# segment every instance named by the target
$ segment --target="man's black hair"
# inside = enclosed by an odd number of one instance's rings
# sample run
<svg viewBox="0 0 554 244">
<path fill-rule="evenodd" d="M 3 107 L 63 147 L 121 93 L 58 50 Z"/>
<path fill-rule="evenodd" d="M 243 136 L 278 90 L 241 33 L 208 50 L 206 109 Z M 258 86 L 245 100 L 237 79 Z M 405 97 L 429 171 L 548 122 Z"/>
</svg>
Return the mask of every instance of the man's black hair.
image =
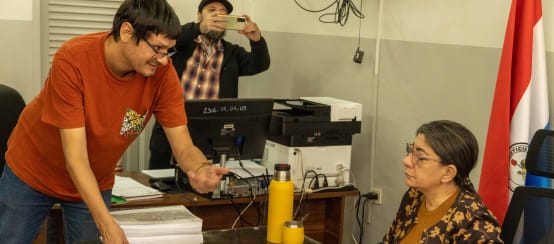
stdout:
<svg viewBox="0 0 554 244">
<path fill-rule="evenodd" d="M 173 9 L 166 0 L 125 0 L 120 6 L 115 15 L 113 22 L 112 33 L 116 42 L 119 40 L 120 28 L 123 23 L 128 22 L 133 26 L 134 30 L 133 36 L 135 36 L 137 43 L 141 40 L 146 40 L 150 34 L 165 34 L 169 38 L 175 40 L 177 39 L 180 33 L 180 22 L 178 17 Z"/>
</svg>

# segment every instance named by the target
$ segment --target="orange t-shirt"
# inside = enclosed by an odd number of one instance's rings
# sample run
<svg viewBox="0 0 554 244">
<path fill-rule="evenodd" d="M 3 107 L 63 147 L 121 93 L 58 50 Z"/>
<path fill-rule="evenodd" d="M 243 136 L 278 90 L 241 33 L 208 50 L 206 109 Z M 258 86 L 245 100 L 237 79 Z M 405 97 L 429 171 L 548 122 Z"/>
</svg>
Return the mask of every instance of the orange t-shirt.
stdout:
<svg viewBox="0 0 554 244">
<path fill-rule="evenodd" d="M 159 66 L 154 76 L 147 78 L 139 74 L 129 79 L 121 79 L 113 75 L 106 65 L 104 51 L 104 42 L 110 33 L 103 32 L 79 36 L 68 41 L 56 52 L 49 75 L 41 92 L 26 106 L 9 140 L 6 155 L 7 164 L 18 177 L 33 188 L 49 196 L 69 201 L 81 201 L 80 196 L 67 171 L 60 136 L 60 128 L 76 128 L 85 127 L 88 156 L 90 166 L 98 182 L 101 191 L 113 188 L 114 178 L 114 169 L 118 160 L 127 148 L 141 132 L 153 114 L 161 124 L 167 127 L 173 127 L 187 124 L 184 108 L 183 92 L 175 70 L 170 60 L 167 66 Z"/>
</svg>

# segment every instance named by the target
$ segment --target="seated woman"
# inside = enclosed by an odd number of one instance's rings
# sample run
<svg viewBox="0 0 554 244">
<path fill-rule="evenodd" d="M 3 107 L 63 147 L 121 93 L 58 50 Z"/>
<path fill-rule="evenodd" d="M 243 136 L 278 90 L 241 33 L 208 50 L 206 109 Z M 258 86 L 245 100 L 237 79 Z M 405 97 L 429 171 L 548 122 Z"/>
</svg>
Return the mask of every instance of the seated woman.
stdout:
<svg viewBox="0 0 554 244">
<path fill-rule="evenodd" d="M 469 179 L 469 174 L 475 165 L 478 158 L 478 145 L 476 139 L 472 133 L 462 125 L 455 122 L 443 120 L 424 124 L 417 130 L 414 142 L 407 144 L 407 155 L 403 159 L 405 182 L 409 187 L 402 200 L 398 211 L 388 232 L 383 239 L 383 243 L 504 243 L 500 238 L 500 228 L 497 220 L 482 202 Z"/>
</svg>

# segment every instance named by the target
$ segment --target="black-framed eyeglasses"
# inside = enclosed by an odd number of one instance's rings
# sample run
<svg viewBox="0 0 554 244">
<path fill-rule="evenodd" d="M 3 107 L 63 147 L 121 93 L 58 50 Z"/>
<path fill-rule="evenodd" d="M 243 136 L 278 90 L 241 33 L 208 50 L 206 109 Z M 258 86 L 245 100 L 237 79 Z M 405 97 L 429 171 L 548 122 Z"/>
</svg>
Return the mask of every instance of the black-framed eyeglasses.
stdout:
<svg viewBox="0 0 554 244">
<path fill-rule="evenodd" d="M 414 165 L 419 165 L 424 161 L 432 161 L 443 162 L 441 161 L 443 160 L 434 158 L 423 156 L 417 155 L 417 153 L 415 150 L 414 143 L 406 143 L 406 154 L 408 157 L 411 153 L 412 160 L 414 163 Z"/>
<path fill-rule="evenodd" d="M 160 47 L 152 45 L 148 40 L 144 39 L 143 39 L 146 43 L 155 53 L 152 57 L 155 58 L 159 58 L 170 57 L 177 53 L 177 49 L 174 47 L 169 48 L 167 52 L 163 52 L 159 51 Z"/>
</svg>

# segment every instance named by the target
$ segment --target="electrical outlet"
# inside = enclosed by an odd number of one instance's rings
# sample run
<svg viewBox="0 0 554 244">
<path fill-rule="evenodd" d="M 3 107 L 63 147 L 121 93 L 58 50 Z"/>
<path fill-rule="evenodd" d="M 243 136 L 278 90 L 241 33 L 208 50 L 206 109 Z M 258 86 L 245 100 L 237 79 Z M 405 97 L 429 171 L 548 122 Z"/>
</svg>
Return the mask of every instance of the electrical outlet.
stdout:
<svg viewBox="0 0 554 244">
<path fill-rule="evenodd" d="M 377 194 L 377 199 L 373 200 L 373 203 L 379 205 L 383 204 L 382 203 L 382 189 L 380 188 L 372 188 L 371 192 L 373 192 Z"/>
<path fill-rule="evenodd" d="M 382 203 L 382 189 L 380 188 L 372 188 L 370 191 L 370 193 L 374 193 L 376 195 L 376 199 L 373 199 L 370 204 L 373 205 L 373 204 L 377 205 L 381 205 Z M 366 224 L 369 224 L 371 221 L 371 209 L 367 209 L 368 211 L 366 219 Z"/>
</svg>

